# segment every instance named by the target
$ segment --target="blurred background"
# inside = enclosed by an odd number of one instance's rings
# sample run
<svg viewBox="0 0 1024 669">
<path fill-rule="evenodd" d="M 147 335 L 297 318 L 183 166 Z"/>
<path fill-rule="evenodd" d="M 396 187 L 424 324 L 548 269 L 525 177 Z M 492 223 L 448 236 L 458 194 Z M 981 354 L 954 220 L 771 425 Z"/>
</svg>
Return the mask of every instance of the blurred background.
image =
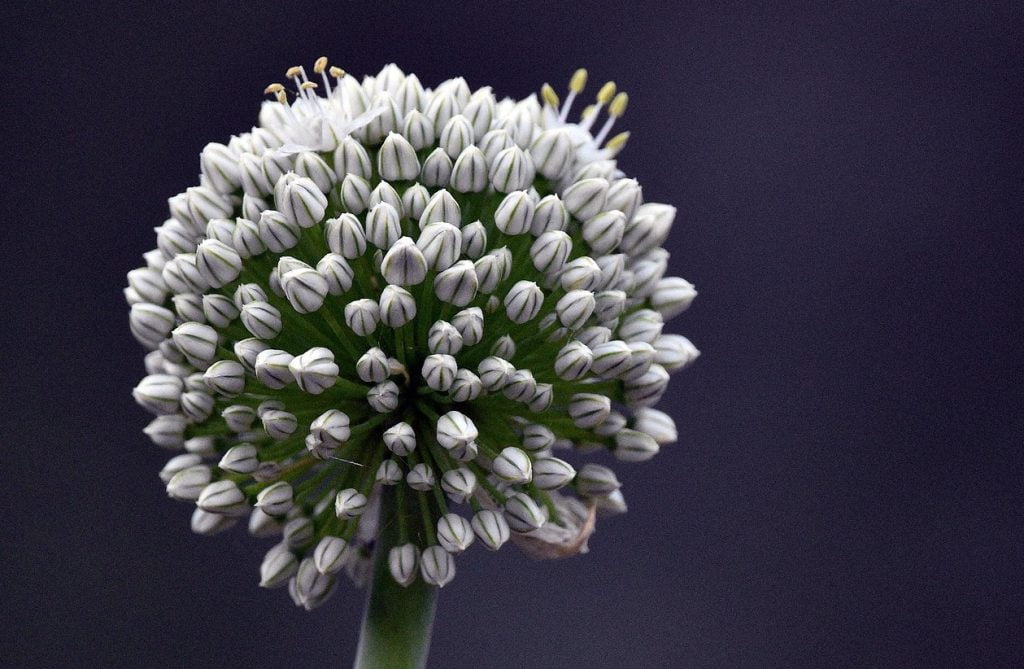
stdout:
<svg viewBox="0 0 1024 669">
<path fill-rule="evenodd" d="M 525 97 L 547 80 L 561 91 L 575 67 L 588 66 L 593 85 L 610 78 L 631 95 L 623 127 L 633 132 L 619 165 L 642 183 L 646 200 L 672 203 L 680 209 L 669 243 L 671 272 L 694 282 L 701 296 L 668 330 L 688 335 L 704 353 L 695 366 L 675 377 L 665 405 L 678 421 L 681 441 L 647 464 L 618 467 L 630 513 L 599 524 L 588 556 L 536 564 L 511 547 L 492 555 L 476 546 L 458 561 L 459 575 L 441 594 L 431 658 L 436 667 L 622 667 L 1021 666 L 1024 662 L 1024 438 L 1022 336 L 1024 173 L 1022 166 L 1024 22 L 1019 4 L 998 2 L 800 3 L 452 3 L 448 7 L 406 3 L 214 3 L 68 6 L 43 2 L 4 7 L 3 169 L 0 496 L 0 664 L 12 667 L 346 667 L 353 657 L 364 593 L 347 586 L 312 614 L 296 610 L 285 593 L 256 587 L 264 544 L 238 530 L 211 539 L 190 534 L 188 506 L 168 500 L 156 475 L 167 456 L 140 433 L 148 419 L 129 393 L 143 373 L 142 350 L 130 337 L 121 289 L 166 215 L 166 199 L 196 182 L 200 149 L 253 126 L 265 84 L 323 54 L 357 76 L 394 61 L 430 86 L 455 75 L 508 96 Z"/>
</svg>

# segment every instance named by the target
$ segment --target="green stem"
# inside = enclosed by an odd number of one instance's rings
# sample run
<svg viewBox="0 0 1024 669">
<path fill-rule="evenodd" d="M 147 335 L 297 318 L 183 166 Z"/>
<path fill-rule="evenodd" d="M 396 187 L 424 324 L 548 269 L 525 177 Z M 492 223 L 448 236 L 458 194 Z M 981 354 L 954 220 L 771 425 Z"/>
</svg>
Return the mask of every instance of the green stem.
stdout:
<svg viewBox="0 0 1024 669">
<path fill-rule="evenodd" d="M 384 487 L 381 511 L 382 529 L 375 551 L 373 576 L 363 621 L 355 664 L 355 669 L 404 669 L 421 668 L 426 666 L 436 604 L 437 589 L 418 579 L 407 587 L 402 587 L 391 577 L 388 566 L 389 549 L 399 543 L 399 524 L 395 518 L 405 510 L 396 506 L 394 487 Z"/>
</svg>

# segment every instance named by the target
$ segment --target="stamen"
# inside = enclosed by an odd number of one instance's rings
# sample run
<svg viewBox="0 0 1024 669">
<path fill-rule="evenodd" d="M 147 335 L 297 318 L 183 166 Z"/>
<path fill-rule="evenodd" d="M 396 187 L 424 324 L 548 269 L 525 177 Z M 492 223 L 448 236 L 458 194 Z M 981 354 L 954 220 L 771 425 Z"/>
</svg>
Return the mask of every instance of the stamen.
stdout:
<svg viewBox="0 0 1024 669">
<path fill-rule="evenodd" d="M 574 72 L 569 85 L 570 91 L 563 106 L 559 115 L 559 122 L 565 123 L 572 105 L 578 93 L 582 92 L 587 82 L 587 70 L 583 68 L 579 68 Z"/>
<path fill-rule="evenodd" d="M 620 152 L 625 146 L 630 136 L 630 131 L 625 131 L 614 136 L 606 143 L 605 148 L 610 151 L 613 156 Z"/>
<path fill-rule="evenodd" d="M 615 82 L 609 81 L 602 86 L 597 95 L 597 103 L 594 107 L 594 111 L 588 115 L 586 113 L 579 126 L 586 130 L 590 130 L 597 118 L 598 112 L 614 97 L 616 90 Z"/>
<path fill-rule="evenodd" d="M 600 145 L 612 128 L 616 119 L 623 115 L 628 103 L 628 95 L 624 92 L 620 92 L 614 98 L 609 106 L 608 112 L 609 116 L 598 135 L 595 138 L 595 143 Z"/>
<path fill-rule="evenodd" d="M 320 74 L 325 87 L 326 97 L 330 97 L 332 94 L 332 89 L 327 74 L 328 60 L 326 56 L 321 56 L 314 62 L 314 72 Z"/>
<path fill-rule="evenodd" d="M 277 94 L 284 90 L 284 86 L 279 83 L 272 83 L 266 87 L 263 94 Z"/>
<path fill-rule="evenodd" d="M 541 89 L 541 94 L 544 101 L 547 105 L 554 109 L 558 109 L 560 101 L 558 95 L 548 83 L 544 83 Z"/>
</svg>

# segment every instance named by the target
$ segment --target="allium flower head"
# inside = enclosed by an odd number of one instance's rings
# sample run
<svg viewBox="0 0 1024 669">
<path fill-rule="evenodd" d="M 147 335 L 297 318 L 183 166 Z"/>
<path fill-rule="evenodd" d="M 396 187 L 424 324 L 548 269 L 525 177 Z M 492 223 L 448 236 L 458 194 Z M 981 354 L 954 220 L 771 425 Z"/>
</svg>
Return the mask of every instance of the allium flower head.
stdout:
<svg viewBox="0 0 1024 669">
<path fill-rule="evenodd" d="M 221 532 L 245 517 L 253 536 L 278 538 L 259 568 L 262 587 L 286 586 L 296 604 L 311 610 L 332 595 L 340 572 L 362 581 L 381 527 L 397 524 L 399 541 L 385 547 L 390 574 L 403 586 L 418 579 L 441 587 L 455 576 L 454 556 L 478 544 L 495 551 L 510 539 L 534 557 L 557 557 L 585 551 L 597 510 L 624 511 L 625 502 L 613 469 L 588 461 L 588 454 L 605 450 L 624 463 L 646 460 L 677 438 L 673 419 L 655 408 L 671 375 L 691 363 L 699 353 L 684 336 L 663 333 L 664 321 L 687 309 L 696 294 L 690 282 L 666 275 L 669 253 L 662 248 L 676 213 L 670 205 L 644 202 L 640 185 L 619 171 L 615 159 L 629 134 L 609 135 L 629 100 L 609 82 L 576 121 L 569 114 L 586 83 L 585 70 L 574 74 L 564 104 L 546 83 L 540 97 L 498 100 L 488 87 L 474 91 L 459 77 L 430 89 L 392 64 L 361 82 L 319 59 L 311 80 L 302 66 L 287 70 L 289 85 L 271 84 L 256 128 L 202 149 L 199 184 L 169 199 L 170 216 L 157 230 L 157 248 L 128 276 L 131 332 L 150 352 L 134 397 L 156 417 L 144 431 L 160 447 L 179 451 L 159 474 L 171 497 L 196 504 L 191 528 L 202 535 Z M 394 485 L 395 517 L 382 517 L 381 493 Z"/>
</svg>

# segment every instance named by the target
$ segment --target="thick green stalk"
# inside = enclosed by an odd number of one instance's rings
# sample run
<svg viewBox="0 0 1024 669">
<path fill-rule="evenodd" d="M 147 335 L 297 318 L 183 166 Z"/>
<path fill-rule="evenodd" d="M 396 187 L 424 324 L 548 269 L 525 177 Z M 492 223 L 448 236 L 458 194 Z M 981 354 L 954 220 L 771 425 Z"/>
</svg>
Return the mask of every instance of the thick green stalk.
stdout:
<svg viewBox="0 0 1024 669">
<path fill-rule="evenodd" d="M 388 554 L 391 547 L 400 544 L 397 514 L 405 511 L 396 507 L 394 487 L 384 487 L 381 511 L 382 528 L 375 551 L 373 575 L 363 620 L 355 665 L 355 669 L 412 669 L 426 666 L 435 609 L 437 588 L 428 585 L 419 579 L 407 587 L 402 587 L 391 577 L 388 566 Z"/>
</svg>

